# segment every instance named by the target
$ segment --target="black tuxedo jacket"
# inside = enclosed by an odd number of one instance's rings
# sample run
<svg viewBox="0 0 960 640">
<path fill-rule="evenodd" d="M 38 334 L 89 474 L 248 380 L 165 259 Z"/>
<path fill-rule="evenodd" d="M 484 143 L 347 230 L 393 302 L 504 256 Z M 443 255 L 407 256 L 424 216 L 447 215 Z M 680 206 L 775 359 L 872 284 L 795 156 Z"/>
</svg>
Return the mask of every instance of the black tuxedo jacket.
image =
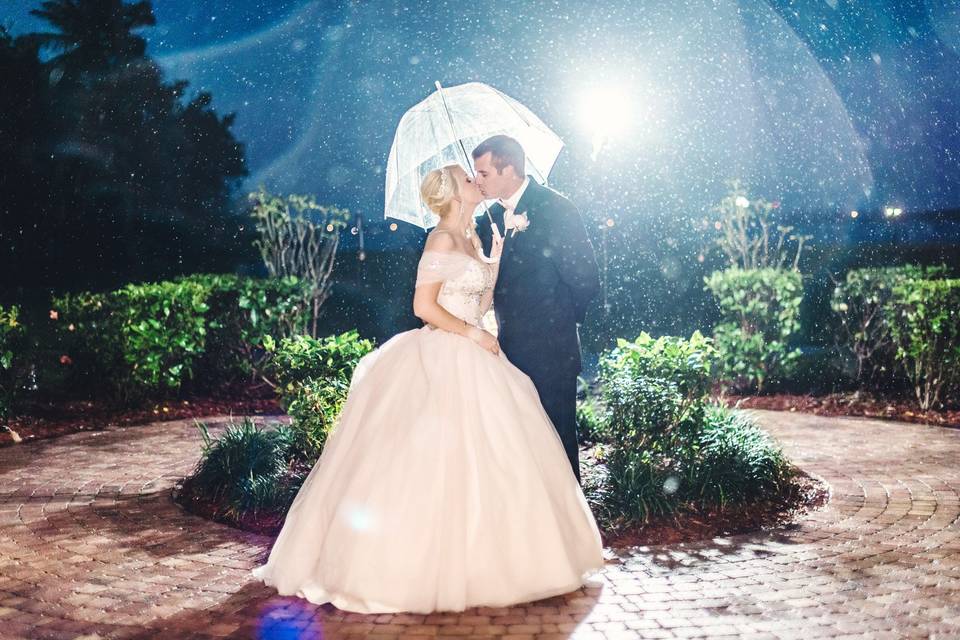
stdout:
<svg viewBox="0 0 960 640">
<path fill-rule="evenodd" d="M 576 375 L 582 370 L 577 324 L 583 322 L 589 303 L 601 289 L 596 258 L 578 210 L 566 197 L 547 187 L 538 185 L 532 177 L 515 210 L 516 215 L 526 213 L 530 226 L 515 234 L 511 229 L 506 234 L 494 299 L 501 348 L 513 364 L 535 379 L 557 374 Z M 485 213 L 478 223 L 477 229 L 485 251 L 489 255 L 493 233 Z M 504 207 L 498 203 L 489 208 L 495 223 L 503 234 Z"/>
</svg>

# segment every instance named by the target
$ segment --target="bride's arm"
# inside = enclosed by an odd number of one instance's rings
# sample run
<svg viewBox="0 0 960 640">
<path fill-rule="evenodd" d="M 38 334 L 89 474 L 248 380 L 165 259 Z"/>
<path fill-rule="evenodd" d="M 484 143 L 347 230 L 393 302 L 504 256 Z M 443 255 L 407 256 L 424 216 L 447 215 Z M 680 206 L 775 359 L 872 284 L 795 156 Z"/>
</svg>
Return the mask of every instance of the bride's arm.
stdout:
<svg viewBox="0 0 960 640">
<path fill-rule="evenodd" d="M 455 316 L 441 306 L 437 301 L 443 282 L 433 282 L 418 285 L 415 289 L 413 304 L 414 314 L 424 322 L 440 329 L 446 331 L 467 337 L 476 341 L 481 337 L 482 330 L 467 323 L 463 320 Z M 445 234 L 432 234 L 427 240 L 425 251 L 429 250 L 447 252 L 454 250 L 455 246 L 450 238 Z"/>
<path fill-rule="evenodd" d="M 470 328 L 477 329 L 450 313 L 437 302 L 438 297 L 443 283 L 436 283 L 426 284 L 416 287 L 413 303 L 414 314 L 424 322 L 440 329 L 468 337 Z"/>
</svg>

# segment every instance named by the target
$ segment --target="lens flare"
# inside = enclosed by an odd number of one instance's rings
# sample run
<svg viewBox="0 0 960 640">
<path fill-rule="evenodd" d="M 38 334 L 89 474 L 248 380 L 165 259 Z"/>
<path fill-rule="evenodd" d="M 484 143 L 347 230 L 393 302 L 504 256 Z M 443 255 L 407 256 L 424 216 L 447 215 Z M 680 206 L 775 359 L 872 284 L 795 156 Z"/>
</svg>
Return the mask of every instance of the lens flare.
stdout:
<svg viewBox="0 0 960 640">
<path fill-rule="evenodd" d="M 632 120 L 632 113 L 633 109 L 628 96 L 624 90 L 611 87 L 598 87 L 587 90 L 581 95 L 579 106 L 579 114 L 582 125 L 591 133 L 593 145 L 592 159 L 596 160 L 603 148 L 615 134 L 623 132 Z"/>
</svg>

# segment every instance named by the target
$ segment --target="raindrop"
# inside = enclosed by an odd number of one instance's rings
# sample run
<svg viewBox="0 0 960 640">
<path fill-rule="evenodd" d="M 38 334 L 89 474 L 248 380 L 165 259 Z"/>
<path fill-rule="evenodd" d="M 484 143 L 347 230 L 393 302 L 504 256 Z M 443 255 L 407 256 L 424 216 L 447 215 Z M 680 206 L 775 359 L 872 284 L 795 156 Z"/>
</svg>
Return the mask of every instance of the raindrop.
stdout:
<svg viewBox="0 0 960 640">
<path fill-rule="evenodd" d="M 665 480 L 663 484 L 663 490 L 665 494 L 670 495 L 676 493 L 679 488 L 680 482 L 679 478 L 675 475 L 669 475 Z"/>
</svg>

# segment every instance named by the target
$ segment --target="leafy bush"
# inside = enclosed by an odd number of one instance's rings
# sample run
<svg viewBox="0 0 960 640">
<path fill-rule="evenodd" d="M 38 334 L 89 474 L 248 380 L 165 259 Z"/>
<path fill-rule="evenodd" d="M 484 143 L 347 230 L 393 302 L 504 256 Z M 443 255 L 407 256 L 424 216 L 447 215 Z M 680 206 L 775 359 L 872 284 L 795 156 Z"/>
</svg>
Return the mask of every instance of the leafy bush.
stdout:
<svg viewBox="0 0 960 640">
<path fill-rule="evenodd" d="M 112 305 L 113 299 L 109 293 L 82 292 L 53 298 L 50 316 L 61 360 L 65 365 L 65 373 L 62 383 L 64 387 L 85 394 L 107 393 L 116 397 L 120 395 L 119 390 L 123 385 L 120 379 L 127 375 L 127 369 L 119 336 L 120 332 L 113 316 Z"/>
<path fill-rule="evenodd" d="M 602 485 L 590 488 L 600 519 L 613 528 L 674 512 L 688 505 L 699 506 L 760 498 L 780 489 L 788 465 L 770 441 L 746 420 L 707 405 L 711 376 L 719 357 L 710 340 L 697 333 L 688 340 L 672 337 L 652 338 L 644 333 L 635 342 L 618 341 L 618 347 L 602 356 L 600 372 L 604 407 L 602 428 L 607 440 L 598 447 L 598 457 L 606 469 Z"/>
<path fill-rule="evenodd" d="M 284 394 L 284 404 L 287 412 L 293 420 L 295 439 L 294 451 L 297 459 L 311 464 L 319 458 L 326 440 L 341 412 L 347 396 L 348 384 L 339 379 L 327 380 L 307 380 L 296 386 L 296 391 Z"/>
<path fill-rule="evenodd" d="M 19 320 L 20 308 L 15 305 L 7 308 L 0 306 L 0 427 L 5 427 L 13 408 L 22 379 L 22 370 L 21 355 L 25 340 L 25 327 Z"/>
<path fill-rule="evenodd" d="M 897 351 L 892 338 L 887 309 L 896 286 L 910 280 L 943 278 L 946 274 L 946 267 L 903 265 L 904 266 L 854 269 L 848 272 L 843 283 L 837 284 L 832 293 L 831 307 L 839 319 L 838 346 L 854 358 L 853 376 L 862 386 L 873 387 L 890 384 L 897 369 L 896 356 Z"/>
<path fill-rule="evenodd" d="M 603 427 L 602 408 L 596 399 L 591 397 L 588 397 L 582 400 L 578 400 L 576 410 L 576 418 L 578 441 L 580 445 L 595 443 L 604 441 L 606 437 Z"/>
<path fill-rule="evenodd" d="M 139 284 L 130 284 L 119 290 L 105 294 L 82 293 L 54 299 L 61 337 L 81 362 L 81 367 L 89 374 L 101 376 L 117 399 L 127 403 L 178 391 L 183 382 L 193 377 L 195 365 L 204 350 L 206 333 L 207 290 L 199 283 L 182 281 Z"/>
<path fill-rule="evenodd" d="M 310 469 L 315 463 L 346 399 L 353 371 L 361 358 L 373 349 L 372 342 L 361 339 L 354 331 L 319 340 L 303 335 L 294 335 L 275 343 L 269 334 L 265 334 L 265 346 L 272 354 L 269 366 L 280 382 L 281 399 L 293 421 L 290 427 L 280 426 L 271 431 L 260 429 L 248 418 L 238 425 L 231 424 L 218 439 L 211 438 L 206 425 L 197 423 L 204 441 L 202 458 L 194 473 L 185 484 L 185 491 L 213 502 L 220 509 L 216 515 L 236 520 L 263 512 L 274 515 L 286 512 Z"/>
<path fill-rule="evenodd" d="M 755 390 L 761 393 L 769 384 L 781 381 L 790 376 L 800 352 L 790 348 L 789 341 L 799 329 L 799 311 L 803 296 L 801 275 L 796 271 L 770 268 L 750 270 L 733 268 L 715 272 L 705 279 L 706 287 L 716 298 L 721 312 L 721 322 L 714 329 L 714 341 L 721 355 L 721 380 L 725 386 L 741 391 Z"/>
<path fill-rule="evenodd" d="M 349 382 L 359 360 L 373 349 L 373 342 L 360 338 L 356 331 L 350 331 L 342 334 L 318 339 L 303 335 L 297 335 L 284 339 L 277 347 L 271 342 L 268 348 L 275 351 L 273 358 L 273 367 L 282 388 L 307 379 L 339 379 Z"/>
<path fill-rule="evenodd" d="M 192 282 L 203 286 L 207 292 L 207 336 L 205 349 L 198 367 L 208 388 L 224 385 L 244 379 L 250 380 L 263 375 L 269 354 L 265 347 L 268 338 L 277 339 L 304 332 L 307 326 L 311 287 L 294 277 L 260 279 L 233 275 L 201 274 L 180 278 L 184 282 Z"/>
<path fill-rule="evenodd" d="M 274 353 L 271 368 L 277 379 L 282 404 L 292 418 L 296 435 L 296 450 L 299 458 L 311 464 L 318 458 L 329 433 L 338 418 L 346 398 L 353 372 L 362 357 L 373 349 L 373 342 L 360 338 L 355 330 L 340 335 L 317 339 L 302 334 L 283 339 L 278 346 L 269 340 L 268 346 Z"/>
<path fill-rule="evenodd" d="M 125 398 L 158 395 L 178 391 L 183 382 L 193 378 L 196 364 L 204 350 L 207 330 L 205 315 L 209 308 L 206 301 L 208 291 L 201 285 L 193 282 L 161 282 L 138 285 L 130 284 L 114 293 L 114 319 L 119 322 L 119 337 L 130 375 L 121 388 Z"/>
<path fill-rule="evenodd" d="M 603 399 L 608 409 L 606 431 L 610 438 L 598 451 L 598 459 L 607 467 L 604 513 L 614 514 L 613 520 L 633 521 L 647 521 L 650 517 L 669 513 L 674 507 L 670 496 L 663 491 L 664 482 L 672 475 L 678 473 L 683 460 L 691 457 L 691 427 L 696 416 L 681 421 L 680 395 L 669 381 L 643 378 L 628 371 L 618 371 L 614 377 L 605 380 Z"/>
<path fill-rule="evenodd" d="M 633 342 L 622 339 L 617 339 L 617 348 L 605 355 L 600 364 L 601 377 L 610 376 L 614 371 L 625 370 L 631 373 L 639 372 L 644 378 L 671 381 L 683 398 L 683 404 L 688 405 L 699 401 L 709 393 L 715 372 L 718 354 L 711 340 L 696 330 L 689 340 L 670 336 L 662 336 L 656 339 L 644 332 Z"/>
<path fill-rule="evenodd" d="M 163 282 L 129 285 L 114 292 L 69 294 L 52 300 L 60 351 L 69 357 L 73 374 L 69 381 L 74 387 L 95 393 L 104 391 L 126 404 L 175 393 L 188 383 L 209 389 L 261 375 L 268 355 L 267 343 L 305 329 L 308 288 L 292 277 L 277 280 L 201 274 Z"/>
<path fill-rule="evenodd" d="M 705 413 L 703 428 L 699 435 L 700 463 L 691 469 L 692 475 L 685 484 L 688 498 L 714 504 L 741 503 L 776 494 L 787 480 L 788 465 L 781 451 L 770 438 L 744 415 L 718 406 L 708 406 Z"/>
<path fill-rule="evenodd" d="M 247 417 L 240 423 L 228 425 L 221 437 L 211 438 L 206 424 L 197 422 L 197 427 L 203 439 L 202 455 L 194 472 L 188 480 L 191 492 L 215 503 L 219 507 L 216 515 L 237 519 L 245 514 L 262 512 L 283 512 L 288 509 L 302 482 L 302 477 L 289 473 L 289 462 L 294 440 L 293 430 L 281 424 L 271 431 L 259 427 Z"/>
<path fill-rule="evenodd" d="M 956 392 L 960 380 L 960 288 L 960 279 L 926 280 L 902 280 L 894 286 L 888 307 L 887 319 L 898 358 L 902 359 L 905 372 L 913 387 L 920 406 L 923 410 L 942 406 L 945 394 Z"/>
</svg>

